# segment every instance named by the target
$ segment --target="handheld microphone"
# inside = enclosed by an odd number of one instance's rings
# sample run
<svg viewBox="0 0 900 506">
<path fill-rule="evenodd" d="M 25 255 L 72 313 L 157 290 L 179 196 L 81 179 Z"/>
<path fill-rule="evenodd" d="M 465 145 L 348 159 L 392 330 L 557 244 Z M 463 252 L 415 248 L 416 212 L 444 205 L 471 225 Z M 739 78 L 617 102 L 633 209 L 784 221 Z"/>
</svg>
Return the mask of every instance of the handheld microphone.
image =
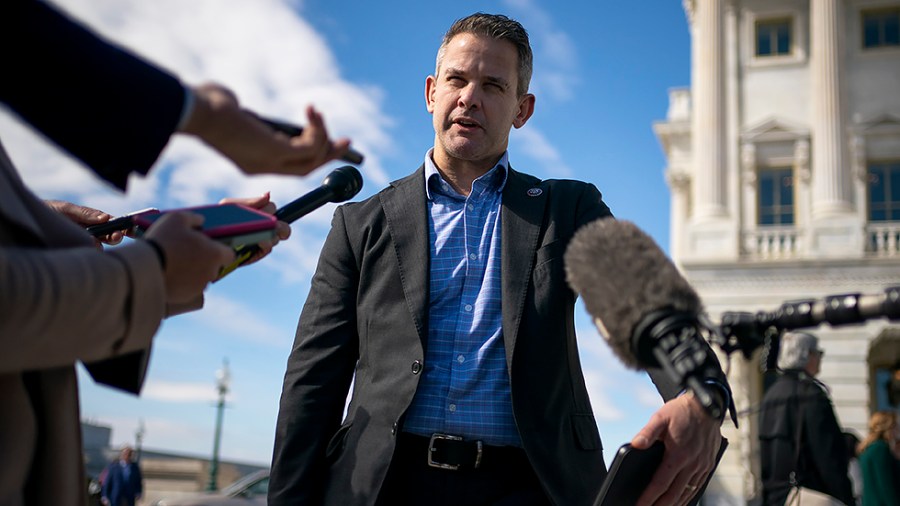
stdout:
<svg viewBox="0 0 900 506">
<path fill-rule="evenodd" d="M 322 185 L 297 199 L 283 206 L 276 211 L 274 216 L 281 221 L 291 223 L 329 202 L 337 203 L 346 201 L 356 195 L 361 189 L 363 185 L 363 180 L 359 171 L 351 166 L 344 166 L 336 169 L 324 179 Z"/>
<path fill-rule="evenodd" d="M 359 171 L 350 165 L 340 167 L 331 172 L 324 180 L 321 186 L 296 199 L 276 210 L 274 216 L 279 220 L 290 224 L 325 204 L 330 202 L 337 203 L 348 200 L 357 194 L 363 186 L 363 180 Z M 235 249 L 236 259 L 229 265 L 222 268 L 216 281 L 221 279 L 241 265 L 248 261 L 260 249 L 256 244 L 239 246 Z"/>
<path fill-rule="evenodd" d="M 712 394 L 706 380 L 717 377 L 720 370 L 718 362 L 702 335 L 709 330 L 701 315 L 703 309 L 699 297 L 653 240 L 632 223 L 609 218 L 598 220 L 582 227 L 571 240 L 564 257 L 568 284 L 583 297 L 587 309 L 599 331 L 607 341 L 615 355 L 629 368 L 643 370 L 653 367 L 660 367 L 683 388 L 690 389 L 708 414 L 720 419 L 727 408 L 722 397 Z"/>
</svg>

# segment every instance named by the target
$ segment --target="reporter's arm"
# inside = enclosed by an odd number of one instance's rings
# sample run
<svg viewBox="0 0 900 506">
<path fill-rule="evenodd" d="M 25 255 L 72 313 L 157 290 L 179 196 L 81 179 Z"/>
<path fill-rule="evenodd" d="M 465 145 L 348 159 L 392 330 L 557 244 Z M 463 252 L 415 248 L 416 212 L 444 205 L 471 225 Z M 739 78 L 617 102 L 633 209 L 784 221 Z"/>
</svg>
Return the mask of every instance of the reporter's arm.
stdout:
<svg viewBox="0 0 900 506">
<path fill-rule="evenodd" d="M 197 137 L 232 161 L 246 174 L 268 173 L 304 175 L 327 162 L 342 157 L 349 148 L 349 139 L 334 141 L 329 139 L 322 115 L 311 106 L 307 108 L 307 122 L 300 136 L 291 137 L 275 131 L 241 108 L 236 97 L 228 88 L 215 84 L 206 84 L 192 88 L 193 106 L 179 131 Z"/>
<path fill-rule="evenodd" d="M 51 250 L 0 245 L 0 278 L 4 287 L 0 292 L 0 346 L 15 353 L 0 353 L 0 372 L 5 373 L 33 369 L 42 369 L 72 364 L 76 360 L 93 361 L 147 348 L 165 313 L 166 294 L 162 275 L 153 250 L 147 245 L 140 242 L 103 253 L 90 246 Z"/>
</svg>

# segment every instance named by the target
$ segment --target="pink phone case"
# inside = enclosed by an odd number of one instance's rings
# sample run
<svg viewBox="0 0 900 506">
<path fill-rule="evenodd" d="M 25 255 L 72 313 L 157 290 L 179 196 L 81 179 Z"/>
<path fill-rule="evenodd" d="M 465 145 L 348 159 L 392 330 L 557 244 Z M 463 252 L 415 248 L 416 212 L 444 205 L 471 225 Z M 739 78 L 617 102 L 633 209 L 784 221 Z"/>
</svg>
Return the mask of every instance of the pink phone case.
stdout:
<svg viewBox="0 0 900 506">
<path fill-rule="evenodd" d="M 147 213 L 136 216 L 134 220 L 138 227 L 146 230 L 160 217 L 167 212 L 175 212 L 180 211 L 191 212 L 203 215 L 205 219 L 202 229 L 205 234 L 212 238 L 220 238 L 244 235 L 251 233 L 276 229 L 277 220 L 274 216 L 240 204 L 219 204 L 169 210 L 157 213 Z"/>
</svg>

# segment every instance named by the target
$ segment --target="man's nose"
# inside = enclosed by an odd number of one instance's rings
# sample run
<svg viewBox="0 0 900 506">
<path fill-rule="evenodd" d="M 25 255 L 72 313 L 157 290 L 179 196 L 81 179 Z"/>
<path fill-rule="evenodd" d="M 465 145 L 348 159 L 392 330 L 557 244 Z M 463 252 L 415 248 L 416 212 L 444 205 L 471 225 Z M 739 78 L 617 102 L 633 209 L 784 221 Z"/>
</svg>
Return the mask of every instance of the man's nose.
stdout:
<svg viewBox="0 0 900 506">
<path fill-rule="evenodd" d="M 465 109 L 480 108 L 481 94 L 479 87 L 474 83 L 470 83 L 460 90 L 458 101 L 459 106 Z"/>
</svg>

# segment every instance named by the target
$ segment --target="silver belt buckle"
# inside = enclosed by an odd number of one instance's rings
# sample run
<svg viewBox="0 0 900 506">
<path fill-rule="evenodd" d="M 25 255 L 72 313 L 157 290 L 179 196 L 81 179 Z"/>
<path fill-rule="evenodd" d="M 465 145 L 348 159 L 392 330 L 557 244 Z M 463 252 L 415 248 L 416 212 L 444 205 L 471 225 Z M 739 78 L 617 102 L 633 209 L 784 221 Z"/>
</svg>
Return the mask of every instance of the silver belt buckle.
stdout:
<svg viewBox="0 0 900 506">
<path fill-rule="evenodd" d="M 436 433 L 430 437 L 428 449 L 428 457 L 427 462 L 429 466 L 447 470 L 459 470 L 459 465 L 448 464 L 435 461 L 433 457 L 433 452 L 435 451 L 434 442 L 438 440 L 463 441 L 462 436 L 458 436 Z M 476 459 L 473 468 L 479 468 L 482 457 L 482 441 L 475 441 L 477 450 Z"/>
</svg>

